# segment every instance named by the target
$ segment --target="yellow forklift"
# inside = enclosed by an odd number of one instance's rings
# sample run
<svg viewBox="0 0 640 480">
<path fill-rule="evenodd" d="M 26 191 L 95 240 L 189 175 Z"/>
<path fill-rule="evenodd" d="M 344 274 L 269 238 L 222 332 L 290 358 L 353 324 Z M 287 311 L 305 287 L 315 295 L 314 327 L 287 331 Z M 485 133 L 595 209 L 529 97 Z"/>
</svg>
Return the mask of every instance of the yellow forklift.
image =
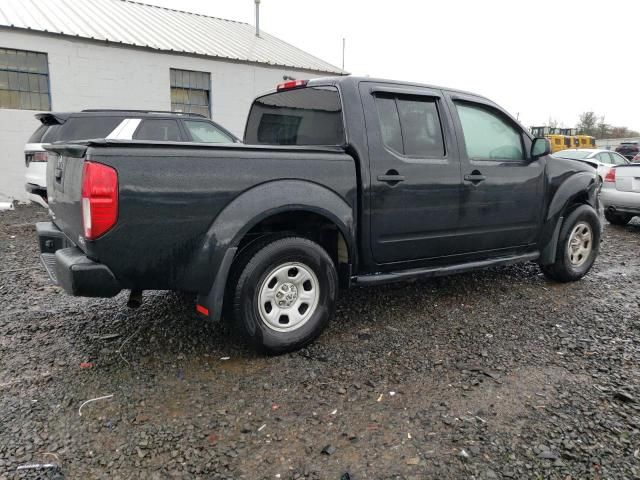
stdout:
<svg viewBox="0 0 640 480">
<path fill-rule="evenodd" d="M 596 148 L 596 146 L 595 137 L 586 135 L 578 135 L 575 137 L 578 146 L 575 148 L 585 148 L 587 149 Z"/>
<path fill-rule="evenodd" d="M 551 147 L 551 152 L 555 153 L 559 151 L 576 147 L 573 146 L 574 142 L 573 137 L 561 133 L 565 130 L 571 130 L 569 129 L 562 129 L 554 127 L 540 126 L 538 127 L 530 127 L 531 133 L 536 137 L 545 137 L 550 141 Z"/>
</svg>

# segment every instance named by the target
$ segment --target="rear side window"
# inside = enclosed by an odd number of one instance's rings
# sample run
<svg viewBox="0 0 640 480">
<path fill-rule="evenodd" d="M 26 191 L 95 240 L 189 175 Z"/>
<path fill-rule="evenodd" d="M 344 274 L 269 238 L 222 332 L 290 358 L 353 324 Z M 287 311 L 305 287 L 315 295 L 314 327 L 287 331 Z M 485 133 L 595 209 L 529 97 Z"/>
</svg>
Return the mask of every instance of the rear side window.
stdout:
<svg viewBox="0 0 640 480">
<path fill-rule="evenodd" d="M 233 143 L 234 140 L 229 136 L 221 131 L 213 125 L 207 122 L 201 121 L 190 121 L 186 120 L 184 124 L 191 137 L 194 142 L 213 143 Z"/>
<path fill-rule="evenodd" d="M 467 154 L 470 159 L 492 160 L 505 160 L 520 161 L 525 158 L 520 132 L 508 121 L 496 112 L 483 106 L 457 102 L 456 106 L 463 130 Z"/>
<path fill-rule="evenodd" d="M 610 154 L 607 152 L 602 152 L 598 154 L 597 155 L 597 159 L 601 162 L 605 164 L 610 164 L 612 163 Z"/>
<path fill-rule="evenodd" d="M 123 119 L 122 117 L 108 116 L 97 117 L 87 116 L 69 117 L 61 126 L 54 125 L 49 129 L 43 137 L 43 141 L 51 143 L 57 141 L 70 141 L 103 138 L 107 137 Z"/>
<path fill-rule="evenodd" d="M 245 143 L 252 144 L 285 145 L 341 145 L 345 143 L 345 138 L 340 97 L 337 89 L 333 87 L 308 87 L 268 94 L 255 100 L 250 111 L 245 132 Z"/>
<path fill-rule="evenodd" d="M 612 159 L 614 165 L 624 165 L 628 164 L 628 162 L 625 158 L 620 155 L 613 153 L 609 153 Z"/>
<path fill-rule="evenodd" d="M 143 120 L 132 138 L 138 140 L 165 141 L 181 141 L 179 127 L 176 120 L 150 119 L 148 120 Z"/>
<path fill-rule="evenodd" d="M 42 138 L 45 133 L 49 127 L 48 125 L 41 124 L 31 136 L 28 141 L 27 143 L 41 143 Z"/>
<path fill-rule="evenodd" d="M 383 142 L 390 149 L 407 156 L 425 158 L 441 157 L 445 154 L 444 141 L 440 120 L 436 103 L 434 99 L 411 96 L 384 95 L 376 95 L 376 102 L 382 135 Z"/>
</svg>

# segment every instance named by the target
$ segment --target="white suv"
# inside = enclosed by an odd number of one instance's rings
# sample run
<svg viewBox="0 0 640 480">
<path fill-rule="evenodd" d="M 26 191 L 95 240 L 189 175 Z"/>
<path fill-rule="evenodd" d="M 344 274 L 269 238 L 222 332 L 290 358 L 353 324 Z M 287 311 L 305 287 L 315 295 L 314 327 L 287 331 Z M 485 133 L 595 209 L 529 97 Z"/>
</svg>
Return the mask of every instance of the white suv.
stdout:
<svg viewBox="0 0 640 480">
<path fill-rule="evenodd" d="M 47 153 L 43 145 L 60 141 L 95 139 L 141 140 L 210 143 L 240 143 L 239 139 L 218 124 L 198 114 L 126 110 L 85 110 L 74 113 L 42 113 L 35 116 L 42 123 L 30 138 L 24 149 L 26 167 L 26 189 L 30 194 L 31 199 L 39 203 L 46 202 L 46 177 Z"/>
</svg>

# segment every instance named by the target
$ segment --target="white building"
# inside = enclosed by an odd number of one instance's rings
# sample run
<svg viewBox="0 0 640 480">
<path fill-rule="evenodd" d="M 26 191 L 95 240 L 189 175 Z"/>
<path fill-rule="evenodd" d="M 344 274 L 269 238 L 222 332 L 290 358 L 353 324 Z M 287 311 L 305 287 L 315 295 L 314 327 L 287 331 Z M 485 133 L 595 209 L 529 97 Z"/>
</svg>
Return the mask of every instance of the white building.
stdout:
<svg viewBox="0 0 640 480">
<path fill-rule="evenodd" d="M 248 24 L 141 4 L 126 0 L 0 0 L 0 200 L 26 198 L 24 187 L 24 144 L 40 123 L 33 116 L 39 111 L 75 111 L 91 108 L 109 108 L 187 111 L 204 113 L 241 137 L 249 105 L 254 97 L 288 78 L 308 78 L 344 73 L 340 69 L 262 31 L 258 37 L 254 26 Z"/>
</svg>

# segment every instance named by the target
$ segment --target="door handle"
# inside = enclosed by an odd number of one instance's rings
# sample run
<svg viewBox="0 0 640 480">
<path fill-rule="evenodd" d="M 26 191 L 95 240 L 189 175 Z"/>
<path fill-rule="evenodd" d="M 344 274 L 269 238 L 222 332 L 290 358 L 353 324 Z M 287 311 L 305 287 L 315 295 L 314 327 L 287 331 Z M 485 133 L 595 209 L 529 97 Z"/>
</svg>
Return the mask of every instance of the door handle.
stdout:
<svg viewBox="0 0 640 480">
<path fill-rule="evenodd" d="M 378 181 L 386 182 L 392 184 L 393 184 L 404 181 L 405 177 L 404 176 L 399 174 L 396 170 L 389 170 L 383 175 L 378 175 L 377 178 Z"/>
<path fill-rule="evenodd" d="M 464 175 L 464 180 L 476 184 L 486 180 L 486 176 L 482 175 L 479 171 L 474 171 L 470 174 Z"/>
</svg>

